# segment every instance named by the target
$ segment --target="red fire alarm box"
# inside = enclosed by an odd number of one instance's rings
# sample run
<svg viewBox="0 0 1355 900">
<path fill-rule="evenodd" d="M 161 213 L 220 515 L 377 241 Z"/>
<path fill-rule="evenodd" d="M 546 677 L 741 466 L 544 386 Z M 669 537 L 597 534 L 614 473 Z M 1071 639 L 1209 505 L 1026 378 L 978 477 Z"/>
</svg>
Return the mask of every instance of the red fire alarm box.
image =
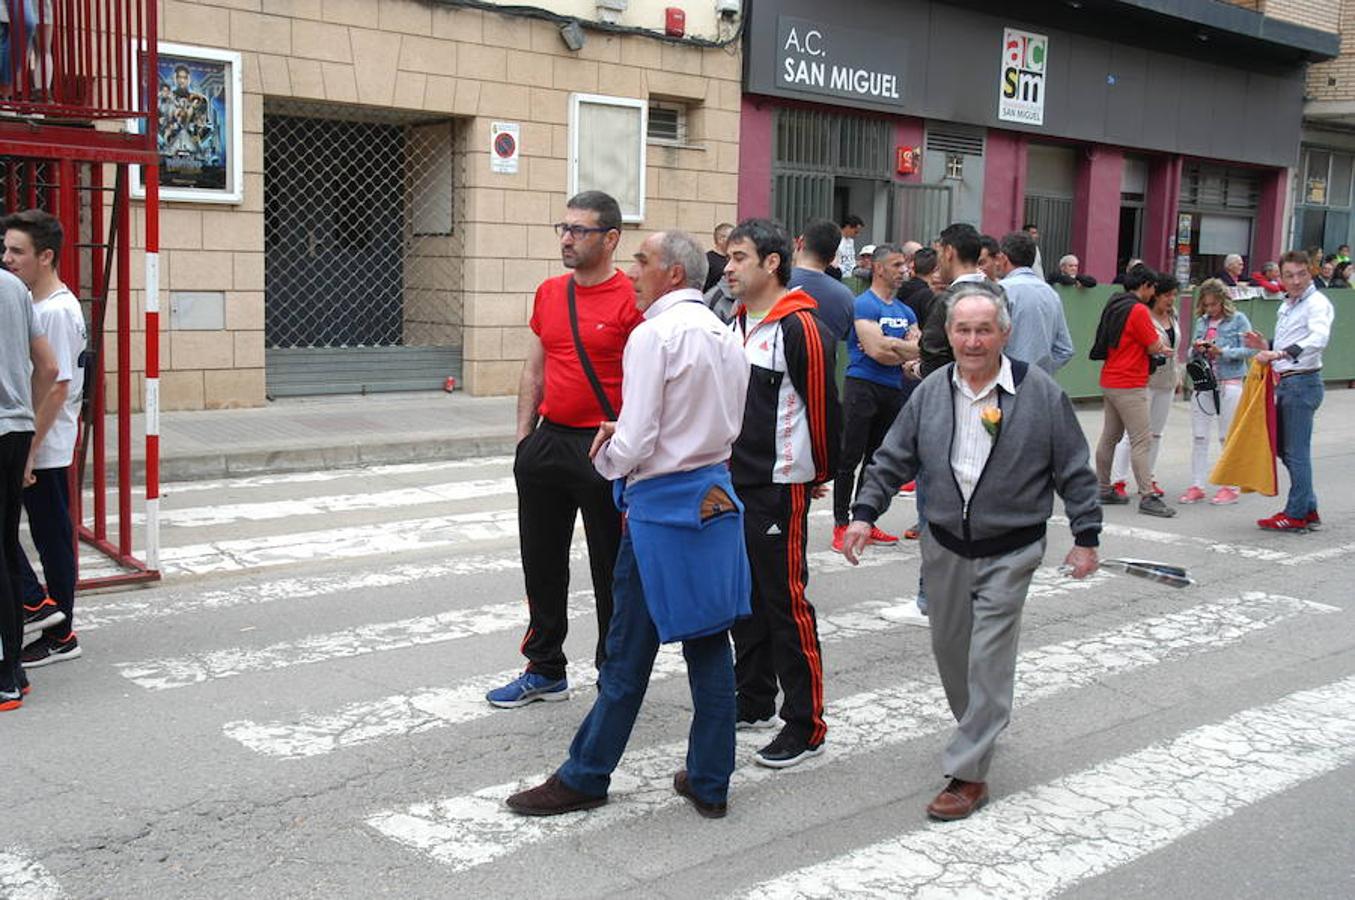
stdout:
<svg viewBox="0 0 1355 900">
<path fill-rule="evenodd" d="M 898 147 L 896 155 L 896 167 L 898 175 L 911 175 L 918 173 L 920 161 L 920 148 L 904 147 Z"/>
<path fill-rule="evenodd" d="M 665 9 L 665 35 L 673 37 L 683 37 L 685 33 L 685 13 L 683 9 L 675 7 L 669 7 Z"/>
</svg>

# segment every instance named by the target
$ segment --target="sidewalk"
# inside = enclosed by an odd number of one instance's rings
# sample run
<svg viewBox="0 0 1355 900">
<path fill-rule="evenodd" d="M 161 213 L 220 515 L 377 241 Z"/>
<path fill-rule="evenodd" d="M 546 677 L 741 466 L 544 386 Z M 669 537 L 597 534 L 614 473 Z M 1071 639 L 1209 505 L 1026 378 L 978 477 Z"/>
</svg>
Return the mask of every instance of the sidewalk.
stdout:
<svg viewBox="0 0 1355 900">
<path fill-rule="evenodd" d="M 161 413 L 161 482 L 199 480 L 245 475 L 510 454 L 515 446 L 516 397 L 475 398 L 461 393 L 420 392 L 281 400 L 258 408 Z M 134 415 L 133 460 L 138 483 L 144 478 L 144 415 Z M 109 417 L 110 457 L 114 449 L 116 423 Z"/>
</svg>

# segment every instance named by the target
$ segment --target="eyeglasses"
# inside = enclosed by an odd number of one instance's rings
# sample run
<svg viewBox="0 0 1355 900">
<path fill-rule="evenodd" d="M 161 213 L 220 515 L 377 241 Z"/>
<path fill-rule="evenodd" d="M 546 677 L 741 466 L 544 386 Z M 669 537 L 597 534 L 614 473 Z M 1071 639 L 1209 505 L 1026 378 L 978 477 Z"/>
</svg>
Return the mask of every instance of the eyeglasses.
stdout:
<svg viewBox="0 0 1355 900">
<path fill-rule="evenodd" d="M 580 240 L 589 234 L 598 233 L 604 233 L 613 230 L 613 227 L 603 226 L 591 227 L 574 224 L 556 223 L 553 227 L 558 237 L 562 238 L 567 234 L 576 240 Z"/>
</svg>

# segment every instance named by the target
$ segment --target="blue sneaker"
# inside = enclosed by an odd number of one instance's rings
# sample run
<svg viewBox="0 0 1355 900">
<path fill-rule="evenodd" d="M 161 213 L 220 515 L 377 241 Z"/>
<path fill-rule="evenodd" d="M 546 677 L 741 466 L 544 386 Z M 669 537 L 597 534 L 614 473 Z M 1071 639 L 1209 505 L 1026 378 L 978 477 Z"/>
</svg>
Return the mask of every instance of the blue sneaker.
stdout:
<svg viewBox="0 0 1355 900">
<path fill-rule="evenodd" d="M 514 708 L 521 707 L 536 701 L 560 701 L 569 699 L 569 687 L 567 679 L 552 680 L 543 676 L 529 672 L 525 672 L 509 683 L 486 694 L 486 699 L 491 705 L 501 708 Z"/>
</svg>

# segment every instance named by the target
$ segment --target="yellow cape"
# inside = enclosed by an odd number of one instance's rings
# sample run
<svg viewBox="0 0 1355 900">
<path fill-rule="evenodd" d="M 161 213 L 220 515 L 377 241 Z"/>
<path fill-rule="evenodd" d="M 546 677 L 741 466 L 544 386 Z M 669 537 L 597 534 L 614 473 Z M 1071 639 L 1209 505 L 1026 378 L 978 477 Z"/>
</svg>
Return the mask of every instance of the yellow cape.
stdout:
<svg viewBox="0 0 1355 900">
<path fill-rule="evenodd" d="M 1277 495 L 1276 446 L 1276 427 L 1273 378 L 1269 365 L 1253 361 L 1244 383 L 1244 389 L 1220 458 L 1211 472 L 1210 479 L 1215 484 L 1239 486 L 1242 492 L 1255 492 L 1268 496 Z"/>
</svg>

